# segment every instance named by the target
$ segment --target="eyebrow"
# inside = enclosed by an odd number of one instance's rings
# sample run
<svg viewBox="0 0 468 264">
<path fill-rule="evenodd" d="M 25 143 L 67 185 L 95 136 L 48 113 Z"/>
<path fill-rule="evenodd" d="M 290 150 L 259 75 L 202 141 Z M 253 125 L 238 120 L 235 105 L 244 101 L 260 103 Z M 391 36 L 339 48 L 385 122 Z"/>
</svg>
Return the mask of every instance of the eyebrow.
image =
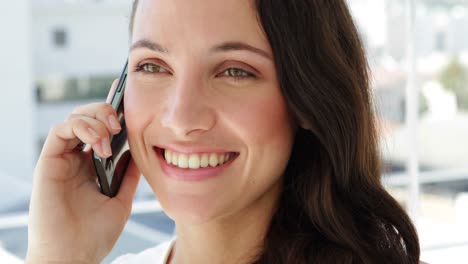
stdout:
<svg viewBox="0 0 468 264">
<path fill-rule="evenodd" d="M 213 53 L 219 52 L 223 52 L 241 50 L 252 52 L 257 54 L 269 60 L 273 60 L 271 55 L 267 52 L 258 48 L 252 46 L 242 42 L 238 42 L 234 41 L 235 42 L 225 42 L 215 46 L 209 50 Z M 150 50 L 162 53 L 169 53 L 169 51 L 159 44 L 146 39 L 143 39 L 133 43 L 130 49 L 130 52 L 136 49 L 143 48 L 150 49 Z"/>
<path fill-rule="evenodd" d="M 169 53 L 169 51 L 161 46 L 160 44 L 150 41 L 146 39 L 143 39 L 138 41 L 131 45 L 130 52 L 136 49 L 143 48 L 149 49 L 153 51 L 156 51 L 162 53 Z"/>
</svg>

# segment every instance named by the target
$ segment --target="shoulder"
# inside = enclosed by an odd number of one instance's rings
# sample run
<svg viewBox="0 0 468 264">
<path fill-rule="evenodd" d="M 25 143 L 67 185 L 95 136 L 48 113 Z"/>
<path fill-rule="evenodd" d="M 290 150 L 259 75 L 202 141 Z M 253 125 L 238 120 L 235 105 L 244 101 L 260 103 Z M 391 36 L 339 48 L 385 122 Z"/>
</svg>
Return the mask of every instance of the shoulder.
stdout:
<svg viewBox="0 0 468 264">
<path fill-rule="evenodd" d="M 170 252 L 174 242 L 175 242 L 175 238 L 168 241 L 164 242 L 160 244 L 155 247 L 149 248 L 136 254 L 129 254 L 123 255 L 115 259 L 111 264 L 142 264 L 147 263 L 164 264 Z"/>
</svg>

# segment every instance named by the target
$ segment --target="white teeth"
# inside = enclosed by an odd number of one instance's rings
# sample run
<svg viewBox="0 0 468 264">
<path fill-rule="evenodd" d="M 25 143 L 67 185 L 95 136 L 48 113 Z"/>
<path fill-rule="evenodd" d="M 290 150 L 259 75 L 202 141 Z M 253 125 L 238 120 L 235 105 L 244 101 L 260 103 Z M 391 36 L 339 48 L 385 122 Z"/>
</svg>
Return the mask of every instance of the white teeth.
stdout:
<svg viewBox="0 0 468 264">
<path fill-rule="evenodd" d="M 176 166 L 178 165 L 178 154 L 176 153 L 172 153 L 171 157 L 172 161 L 171 163 Z M 170 151 L 169 153 L 171 153 Z"/>
<path fill-rule="evenodd" d="M 164 153 L 165 160 L 170 164 L 171 164 L 172 156 L 170 152 L 166 151 Z"/>
<path fill-rule="evenodd" d="M 209 159 L 209 165 L 212 167 L 214 167 L 218 165 L 218 158 L 216 154 L 210 154 Z"/>
<path fill-rule="evenodd" d="M 186 168 L 195 169 L 204 168 L 209 166 L 214 167 L 221 165 L 225 163 L 231 159 L 232 155 L 228 153 L 224 154 L 210 153 L 211 154 L 206 153 L 202 154 L 191 154 L 175 153 L 164 149 L 164 158 L 166 161 L 168 163 L 181 168 Z"/>
<path fill-rule="evenodd" d="M 200 162 L 200 166 L 203 167 L 201 168 L 208 167 L 209 163 L 209 158 L 208 154 L 202 154 Z"/>
<path fill-rule="evenodd" d="M 188 168 L 188 156 L 185 154 L 179 154 L 178 161 L 178 165 L 176 166 L 183 168 Z"/>
<path fill-rule="evenodd" d="M 200 166 L 200 162 L 201 164 L 199 156 L 200 155 L 192 154 L 189 157 L 188 163 L 188 167 L 192 169 L 198 169 Z"/>
</svg>

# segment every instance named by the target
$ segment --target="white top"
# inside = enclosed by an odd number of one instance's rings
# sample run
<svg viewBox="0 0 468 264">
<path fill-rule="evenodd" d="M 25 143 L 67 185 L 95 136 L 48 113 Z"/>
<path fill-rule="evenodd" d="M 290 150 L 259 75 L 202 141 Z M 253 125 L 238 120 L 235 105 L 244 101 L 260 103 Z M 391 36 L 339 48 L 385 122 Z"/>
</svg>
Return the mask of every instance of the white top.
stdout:
<svg viewBox="0 0 468 264">
<path fill-rule="evenodd" d="M 139 253 L 135 254 L 129 254 L 123 255 L 115 259 L 111 264 L 144 264 L 148 263 L 155 264 L 166 264 L 171 251 L 175 241 L 175 237 L 173 239 L 165 242 L 155 247 L 147 249 Z"/>
</svg>

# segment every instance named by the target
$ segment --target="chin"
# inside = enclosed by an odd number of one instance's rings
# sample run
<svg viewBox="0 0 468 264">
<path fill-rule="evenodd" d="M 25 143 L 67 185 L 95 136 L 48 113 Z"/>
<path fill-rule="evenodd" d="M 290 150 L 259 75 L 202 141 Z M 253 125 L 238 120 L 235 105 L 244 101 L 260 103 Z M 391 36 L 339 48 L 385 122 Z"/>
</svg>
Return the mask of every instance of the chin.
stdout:
<svg viewBox="0 0 468 264">
<path fill-rule="evenodd" d="M 177 225 L 200 225 L 208 223 L 220 217 L 226 210 L 222 209 L 220 198 L 207 197 L 205 198 L 195 197 L 187 195 L 174 197 L 175 195 L 167 199 L 162 199 L 161 202 L 165 212 Z"/>
</svg>

